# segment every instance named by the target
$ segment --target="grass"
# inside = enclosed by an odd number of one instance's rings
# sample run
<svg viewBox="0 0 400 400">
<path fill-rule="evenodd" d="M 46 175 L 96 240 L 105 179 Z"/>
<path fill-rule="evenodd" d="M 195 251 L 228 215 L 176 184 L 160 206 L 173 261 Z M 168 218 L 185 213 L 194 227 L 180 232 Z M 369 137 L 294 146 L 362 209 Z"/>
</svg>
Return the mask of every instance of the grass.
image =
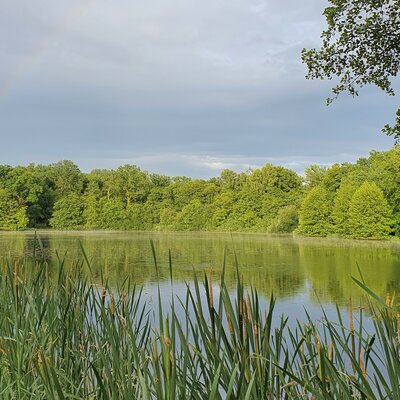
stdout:
<svg viewBox="0 0 400 400">
<path fill-rule="evenodd" d="M 166 313 L 159 292 L 157 311 L 149 308 L 140 288 L 126 281 L 118 288 L 111 288 L 106 279 L 101 276 L 101 285 L 95 284 L 90 276 L 90 262 L 84 254 L 82 263 L 77 264 L 73 274 L 65 272 L 63 259 L 59 258 L 56 276 L 38 256 L 34 261 L 17 264 L 8 261 L 0 277 L 0 399 L 199 399 L 400 399 L 400 319 L 392 299 L 382 300 L 369 290 L 362 281 L 354 280 L 370 298 L 368 313 L 373 322 L 373 331 L 365 332 L 363 310 L 358 310 L 356 315 L 350 302 L 350 321 L 346 321 L 337 307 L 337 322 L 333 323 L 326 317 L 318 324 L 309 317 L 306 323 L 297 322 L 296 328 L 289 328 L 287 318 L 273 319 L 275 300 L 271 295 L 267 309 L 262 309 L 256 289 L 245 290 L 237 264 L 237 284 L 234 296 L 224 283 L 224 271 L 216 284 L 210 274 L 201 279 L 195 276 L 182 299 L 172 297 Z M 160 268 L 154 251 L 155 268 Z M 172 264 L 170 260 L 170 273 L 172 282 Z"/>
</svg>

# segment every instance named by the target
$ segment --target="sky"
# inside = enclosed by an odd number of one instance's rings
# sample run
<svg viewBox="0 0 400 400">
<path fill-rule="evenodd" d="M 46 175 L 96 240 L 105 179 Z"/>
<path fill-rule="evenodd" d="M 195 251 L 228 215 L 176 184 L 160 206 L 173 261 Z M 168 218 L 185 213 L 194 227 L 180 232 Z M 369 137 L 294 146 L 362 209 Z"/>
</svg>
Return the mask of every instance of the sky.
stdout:
<svg viewBox="0 0 400 400">
<path fill-rule="evenodd" d="M 326 3 L 321 0 L 149 0 L 0 0 L 0 163 L 13 165 L 33 163 L 47 164 L 65 159 L 73 160 L 84 172 L 96 168 L 115 168 L 123 164 L 134 164 L 150 172 L 206 178 L 216 176 L 225 168 L 241 171 L 259 167 L 269 162 L 302 172 L 310 163 L 329 165 L 336 162 L 353 161 L 373 150 L 388 150 L 393 144 L 393 139 L 385 137 L 380 131 L 384 124 L 392 122 L 398 102 L 375 89 L 363 89 L 357 99 L 344 95 L 327 108 L 325 101 L 334 82 L 305 80 L 306 69 L 300 59 L 301 48 L 318 47 L 325 23 L 322 13 Z"/>
</svg>

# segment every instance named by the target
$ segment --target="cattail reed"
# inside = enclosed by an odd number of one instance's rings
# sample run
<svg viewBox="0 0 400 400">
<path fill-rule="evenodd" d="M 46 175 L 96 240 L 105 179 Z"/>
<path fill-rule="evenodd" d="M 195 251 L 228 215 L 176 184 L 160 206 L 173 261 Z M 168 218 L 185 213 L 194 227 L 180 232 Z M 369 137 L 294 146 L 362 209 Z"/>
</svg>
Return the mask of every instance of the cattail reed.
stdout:
<svg viewBox="0 0 400 400">
<path fill-rule="evenodd" d="M 239 336 L 242 343 L 243 343 L 244 326 L 244 313 L 243 309 L 244 305 L 243 292 L 243 277 L 242 275 L 239 279 L 238 287 L 239 297 L 237 300 L 238 302 L 238 314 L 239 332 Z"/>
<path fill-rule="evenodd" d="M 247 320 L 251 325 L 252 319 L 251 305 L 250 300 L 249 293 L 250 292 L 246 291 L 246 296 L 245 300 L 246 312 Z"/>
<path fill-rule="evenodd" d="M 105 304 L 106 296 L 106 289 L 103 277 L 102 276 L 101 291 L 101 303 L 104 307 Z"/>
<path fill-rule="evenodd" d="M 208 284 L 208 288 L 209 310 L 211 322 L 212 330 L 212 335 L 215 340 L 215 317 L 214 312 L 215 314 L 214 306 L 213 291 L 213 287 L 212 270 L 211 270 L 209 275 Z"/>
<path fill-rule="evenodd" d="M 13 273 L 13 277 L 15 288 L 15 302 L 16 308 L 18 308 L 19 298 L 19 293 L 18 274 L 18 267 L 16 261 L 14 264 Z"/>
<path fill-rule="evenodd" d="M 333 342 L 331 339 L 329 346 L 329 351 L 328 358 L 330 362 L 333 362 Z"/>
<path fill-rule="evenodd" d="M 318 359 L 318 376 L 321 381 L 324 381 L 325 377 L 324 376 L 324 365 L 323 354 L 323 350 L 319 336 L 316 336 L 316 347 Z"/>
<path fill-rule="evenodd" d="M 171 376 L 172 362 L 171 347 L 171 343 L 169 327 L 169 322 L 168 315 L 165 320 L 165 332 L 164 336 L 165 352 L 164 357 L 165 367 L 165 371 L 167 380 L 170 380 Z"/>
<path fill-rule="evenodd" d="M 224 303 L 225 314 L 226 316 L 228 328 L 232 339 L 233 341 L 235 337 L 234 330 L 230 316 L 228 309 L 226 304 Z"/>
<path fill-rule="evenodd" d="M 397 335 L 400 340 L 400 312 L 397 312 Z"/>
<path fill-rule="evenodd" d="M 336 399 L 400 399 L 400 367 L 398 361 L 400 333 L 400 313 L 388 312 L 385 306 L 390 299 L 374 297 L 380 303 L 369 310 L 380 318 L 370 318 L 366 328 L 361 317 L 356 330 L 351 299 L 349 305 L 350 328 L 346 329 L 340 309 L 335 323 L 323 317 L 321 323 L 309 317 L 306 323 L 289 324 L 273 315 L 274 298 L 268 303 L 261 301 L 256 292 L 244 292 L 242 278 L 237 280 L 237 293 L 235 299 L 224 281 L 220 281 L 220 294 L 217 313 L 214 303 L 213 282 L 211 274 L 204 279 L 202 288 L 187 287 L 185 301 L 177 302 L 165 313 L 161 297 L 156 311 L 150 308 L 141 293 L 132 288 L 109 291 L 105 280 L 101 280 L 101 291 L 92 289 L 97 282 L 85 278 L 78 272 L 68 275 L 61 269 L 57 280 L 52 280 L 47 269 L 42 268 L 34 279 L 20 279 L 25 274 L 20 265 L 9 263 L 6 280 L 0 279 L 0 398 L 20 400 L 82 398 L 89 399 L 181 399 L 185 398 L 222 400 L 267 399 L 273 400 Z M 206 292 L 211 319 L 201 307 Z M 185 310 L 185 319 L 181 321 L 178 306 Z M 14 306 L 17 292 L 19 307 Z"/>
<path fill-rule="evenodd" d="M 386 295 L 385 301 L 387 306 L 390 307 L 391 305 L 391 297 L 389 292 L 387 292 Z"/>
<path fill-rule="evenodd" d="M 362 373 L 364 377 L 368 377 L 367 376 L 365 364 L 363 358 L 363 353 L 361 349 L 359 357 L 360 361 L 360 366 Z"/>
<path fill-rule="evenodd" d="M 113 314 L 114 316 L 115 310 L 115 299 L 113 294 L 111 294 L 110 297 L 110 301 L 109 310 L 112 316 Z"/>
<path fill-rule="evenodd" d="M 351 297 L 350 296 L 349 303 L 349 324 L 351 339 L 351 350 L 354 358 L 355 356 L 356 358 L 355 343 L 355 332 L 353 316 L 353 306 Z"/>
</svg>

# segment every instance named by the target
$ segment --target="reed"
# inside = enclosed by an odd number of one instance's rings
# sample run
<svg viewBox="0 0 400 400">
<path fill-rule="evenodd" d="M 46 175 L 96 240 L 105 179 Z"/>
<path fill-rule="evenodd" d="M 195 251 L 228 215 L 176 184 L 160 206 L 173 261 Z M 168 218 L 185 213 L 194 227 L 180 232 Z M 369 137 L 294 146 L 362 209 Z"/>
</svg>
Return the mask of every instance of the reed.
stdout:
<svg viewBox="0 0 400 400">
<path fill-rule="evenodd" d="M 64 269 L 64 261 L 60 259 L 56 274 L 50 273 L 45 261 L 37 259 L 32 263 L 9 263 L 3 267 L 0 277 L 0 399 L 199 399 L 400 399 L 400 368 L 399 315 L 393 300 L 381 299 L 369 290 L 363 282 L 355 279 L 356 284 L 369 295 L 368 314 L 372 321 L 373 330 L 366 333 L 362 308 L 358 318 L 350 301 L 350 324 L 345 322 L 341 311 L 337 307 L 337 323 L 325 317 L 317 323 L 308 315 L 306 323 L 298 322 L 294 329 L 289 327 L 287 317 L 274 318 L 275 299 L 272 295 L 266 309 L 260 305 L 260 299 L 255 288 L 246 291 L 237 266 L 237 287 L 234 295 L 224 282 L 224 269 L 217 283 L 210 274 L 199 280 L 195 274 L 192 283 L 187 285 L 186 295 L 178 300 L 173 297 L 167 312 L 159 294 L 157 315 L 147 304 L 140 288 L 125 280 L 119 288 L 111 287 L 103 275 L 99 286 L 91 276 L 89 259 L 84 255 L 83 262 L 76 265 L 72 274 Z M 178 318 L 178 308 L 184 317 Z M 169 254 L 171 279 L 172 262 Z"/>
</svg>

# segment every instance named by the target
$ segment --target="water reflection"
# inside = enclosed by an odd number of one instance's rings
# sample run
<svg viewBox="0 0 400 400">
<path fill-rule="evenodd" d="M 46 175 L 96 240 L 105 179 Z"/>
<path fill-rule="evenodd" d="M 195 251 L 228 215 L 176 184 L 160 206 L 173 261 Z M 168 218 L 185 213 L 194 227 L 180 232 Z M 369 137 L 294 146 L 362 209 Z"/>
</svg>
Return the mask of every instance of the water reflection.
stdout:
<svg viewBox="0 0 400 400">
<path fill-rule="evenodd" d="M 216 278 L 221 270 L 226 254 L 226 282 L 234 287 L 236 276 L 234 265 L 237 258 L 241 273 L 246 284 L 255 286 L 260 293 L 269 296 L 273 293 L 278 299 L 291 299 L 293 304 L 310 305 L 320 302 L 324 304 L 347 304 L 350 296 L 357 301 L 362 293 L 351 281 L 351 276 L 358 276 L 358 264 L 368 286 L 382 296 L 400 289 L 400 244 L 394 243 L 348 241 L 329 239 L 310 239 L 287 236 L 275 236 L 256 234 L 156 233 L 118 233 L 112 232 L 62 233 L 40 232 L 42 249 L 34 248 L 34 233 L 0 233 L 0 254 L 2 258 L 20 259 L 32 257 L 35 251 L 45 258 L 55 270 L 57 257 L 65 258 L 67 268 L 76 268 L 82 256 L 79 240 L 91 262 L 93 274 L 100 280 L 101 271 L 115 286 L 127 277 L 133 282 L 151 288 L 158 279 L 169 280 L 168 251 L 172 251 L 173 279 L 177 282 L 191 281 L 194 271 L 200 275 L 211 270 Z M 150 244 L 152 238 L 160 268 L 157 276 Z"/>
</svg>

